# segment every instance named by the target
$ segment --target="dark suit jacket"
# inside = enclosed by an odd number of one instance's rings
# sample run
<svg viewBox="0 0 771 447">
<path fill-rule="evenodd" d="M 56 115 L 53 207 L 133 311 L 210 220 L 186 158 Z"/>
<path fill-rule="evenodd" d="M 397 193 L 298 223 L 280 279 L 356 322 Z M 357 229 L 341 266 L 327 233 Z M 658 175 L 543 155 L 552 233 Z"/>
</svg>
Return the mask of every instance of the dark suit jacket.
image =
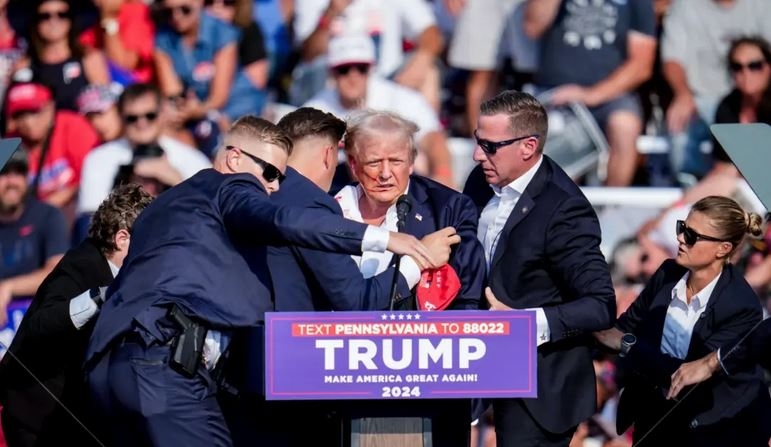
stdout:
<svg viewBox="0 0 771 447">
<path fill-rule="evenodd" d="M 38 432 L 49 431 L 61 425 L 77 427 L 71 417 L 63 412 L 43 387 L 17 362 L 16 357 L 39 378 L 47 388 L 69 408 L 77 412 L 83 400 L 82 376 L 81 367 L 86 346 L 93 324 L 90 322 L 78 330 L 73 324 L 70 316 L 69 305 L 71 299 L 92 288 L 106 286 L 112 282 L 113 276 L 106 259 L 91 240 L 87 239 L 78 246 L 68 251 L 42 283 L 25 315 L 9 349 L 13 355 L 6 354 L 0 363 L 0 385 L 3 408 L 14 420 L 23 423 L 27 430 Z M 48 418 L 56 411 L 55 418 Z"/>
<path fill-rule="evenodd" d="M 753 363 L 756 363 L 771 372 L 771 318 L 762 321 L 753 331 L 745 337 L 743 336 L 726 345 L 721 348 L 721 358 L 723 366 L 728 374 L 733 374 L 734 371 L 740 370 L 744 367 Z"/>
<path fill-rule="evenodd" d="M 349 255 L 319 251 L 288 244 L 268 247 L 268 264 L 272 281 L 276 311 L 377 310 L 388 308 L 390 299 L 390 289 L 394 271 L 393 267 L 378 275 L 368 279 L 363 278 L 357 265 Z M 291 205 L 319 210 L 329 214 L 342 217 L 342 212 L 336 200 L 312 182 L 292 168 L 288 166 L 285 180 L 279 191 L 271 195 L 271 201 L 280 205 Z M 401 296 L 408 296 L 410 291 L 404 278 L 399 274 L 396 295 Z"/>
<path fill-rule="evenodd" d="M 486 265 L 483 248 L 477 237 L 478 216 L 473 203 L 468 197 L 426 177 L 411 175 L 408 193 L 412 200 L 412 207 L 405 222 L 405 233 L 411 234 L 419 239 L 435 231 L 448 226 L 454 227 L 461 240 L 459 244 L 453 246 L 449 262 L 458 275 L 462 288 L 448 309 L 479 309 L 486 277 Z"/>
<path fill-rule="evenodd" d="M 265 256 L 265 244 L 287 241 L 300 245 L 353 254 L 360 253 L 362 239 L 367 226 L 316 210 L 272 205 L 260 182 L 250 174 L 223 174 L 209 168 L 163 193 L 140 214 L 133 227 L 131 247 L 118 276 L 108 292 L 108 299 L 103 306 L 89 343 L 86 359 L 90 366 L 120 336 L 137 326 L 156 340 L 165 341 L 175 335 L 166 333 L 155 323 L 159 318 L 159 308 L 173 303 L 179 305 L 188 316 L 201 322 L 210 328 L 224 330 L 255 325 L 272 306 L 269 289 L 269 277 Z"/>
<path fill-rule="evenodd" d="M 540 426 L 553 433 L 563 433 L 595 413 L 596 402 L 595 377 L 590 351 L 591 332 L 611 327 L 615 317 L 615 295 L 606 261 L 600 250 L 600 230 L 598 220 L 593 208 L 577 186 L 557 164 L 544 154 L 544 160 L 508 218 L 500 236 L 491 264 L 489 283 L 495 295 L 506 305 L 518 309 L 542 307 L 547 318 L 551 335 L 551 342 L 539 346 L 537 364 L 538 399 L 523 399 L 524 405 Z M 478 165 L 470 174 L 464 192 L 472 198 L 481 212 L 493 194 Z"/>
<path fill-rule="evenodd" d="M 694 327 L 686 360 L 677 359 L 661 352 L 660 348 L 667 310 L 671 302 L 671 291 L 687 270 L 672 260 L 666 260 L 653 276 L 637 299 L 619 319 L 616 326 L 623 332 L 636 334 L 637 340 L 622 364 L 624 370 L 630 373 L 619 403 L 617 426 L 619 432 L 625 431 L 629 424 L 645 418 L 641 425 L 658 420 L 663 414 L 653 414 L 652 406 L 660 406 L 664 390 L 668 389 L 671 376 L 682 363 L 700 358 L 749 331 L 763 316 L 757 296 L 742 276 L 730 264 L 724 268 L 713 291 L 706 308 Z M 759 397 L 762 386 L 760 369 L 754 365 L 737 371 L 731 376 L 718 377 L 702 384 L 679 406 L 677 417 L 683 419 L 683 424 L 705 426 L 735 415 Z"/>
</svg>

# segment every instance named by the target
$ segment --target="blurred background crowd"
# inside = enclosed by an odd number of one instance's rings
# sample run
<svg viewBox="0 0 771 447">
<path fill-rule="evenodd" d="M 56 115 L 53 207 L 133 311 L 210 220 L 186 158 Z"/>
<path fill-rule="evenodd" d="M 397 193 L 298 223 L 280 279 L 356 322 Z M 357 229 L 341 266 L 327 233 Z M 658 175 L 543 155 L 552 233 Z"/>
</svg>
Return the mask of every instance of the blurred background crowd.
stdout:
<svg viewBox="0 0 771 447">
<path fill-rule="evenodd" d="M 395 111 L 419 125 L 417 170 L 460 191 L 470 170 L 479 103 L 503 88 L 533 92 L 549 110 L 549 135 L 545 149 L 583 188 L 600 215 L 604 250 L 614 275 L 619 313 L 625 310 L 663 260 L 677 254 L 675 224 L 699 198 L 715 194 L 731 196 L 747 208 L 765 215 L 766 211 L 709 131 L 710 123 L 771 123 L 771 4 L 764 0 L 0 0 L 0 133 L 21 138 L 24 145 L 0 174 L 0 316 L 9 320 L 0 341 L 7 346 L 20 317 L 14 306 L 31 296 L 65 251 L 84 238 L 89 217 L 114 187 L 132 180 L 155 195 L 209 166 L 220 136 L 237 117 L 253 113 L 274 121 L 302 104 L 330 111 L 342 118 L 361 108 Z M 597 354 L 596 363 L 599 413 L 578 430 L 574 446 L 631 446 L 629 436 L 616 436 L 613 423 L 620 379 L 615 373 L 614 358 Z M 768 309 L 768 287 L 771 280 L 771 232 L 739 249 L 734 260 Z M 490 418 L 481 420 L 479 445 L 494 445 Z M 351 180 L 342 163 L 332 192 Z"/>
</svg>

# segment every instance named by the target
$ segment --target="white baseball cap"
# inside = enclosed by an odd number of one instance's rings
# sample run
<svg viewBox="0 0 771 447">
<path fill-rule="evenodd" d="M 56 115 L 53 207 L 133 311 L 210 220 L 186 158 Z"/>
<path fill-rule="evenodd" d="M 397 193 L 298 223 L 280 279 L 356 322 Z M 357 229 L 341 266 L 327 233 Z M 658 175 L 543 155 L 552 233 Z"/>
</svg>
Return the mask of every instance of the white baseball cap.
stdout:
<svg viewBox="0 0 771 447">
<path fill-rule="evenodd" d="M 373 64 L 375 61 L 375 49 L 373 41 L 369 36 L 361 34 L 355 35 L 343 35 L 330 39 L 328 46 L 328 65 L 330 68 L 348 64 L 361 63 Z"/>
</svg>

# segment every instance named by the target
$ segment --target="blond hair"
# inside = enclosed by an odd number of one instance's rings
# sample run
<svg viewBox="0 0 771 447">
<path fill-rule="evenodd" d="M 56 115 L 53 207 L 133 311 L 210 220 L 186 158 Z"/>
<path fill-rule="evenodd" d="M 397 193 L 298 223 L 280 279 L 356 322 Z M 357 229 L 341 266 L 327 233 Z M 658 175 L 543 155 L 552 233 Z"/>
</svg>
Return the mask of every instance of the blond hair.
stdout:
<svg viewBox="0 0 771 447">
<path fill-rule="evenodd" d="M 251 115 L 245 115 L 235 121 L 227 134 L 229 136 L 238 136 L 251 139 L 255 139 L 261 142 L 277 146 L 284 150 L 288 155 L 291 155 L 293 145 L 291 140 L 281 128 L 267 120 Z"/>
<path fill-rule="evenodd" d="M 344 146 L 346 154 L 355 158 L 359 150 L 358 146 L 361 140 L 371 138 L 374 136 L 393 135 L 398 135 L 410 149 L 410 160 L 414 161 L 417 155 L 417 149 L 415 143 L 415 135 L 419 128 L 415 123 L 402 117 L 398 114 L 386 111 L 365 110 L 349 118 L 348 123 L 348 127 L 344 141 Z"/>
</svg>

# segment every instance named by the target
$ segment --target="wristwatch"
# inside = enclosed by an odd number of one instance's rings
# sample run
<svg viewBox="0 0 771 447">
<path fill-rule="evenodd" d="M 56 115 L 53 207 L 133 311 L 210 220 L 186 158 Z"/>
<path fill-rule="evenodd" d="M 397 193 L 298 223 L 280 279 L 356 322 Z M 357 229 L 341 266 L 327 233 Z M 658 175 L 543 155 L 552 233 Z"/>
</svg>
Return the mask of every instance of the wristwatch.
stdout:
<svg viewBox="0 0 771 447">
<path fill-rule="evenodd" d="M 621 339 L 619 356 L 622 357 L 626 356 L 634 345 L 635 345 L 637 340 L 635 335 L 630 333 L 625 333 Z"/>
<path fill-rule="evenodd" d="M 117 19 L 113 18 L 109 18 L 101 21 L 101 26 L 104 30 L 107 35 L 116 35 L 119 30 L 119 23 Z"/>
</svg>

